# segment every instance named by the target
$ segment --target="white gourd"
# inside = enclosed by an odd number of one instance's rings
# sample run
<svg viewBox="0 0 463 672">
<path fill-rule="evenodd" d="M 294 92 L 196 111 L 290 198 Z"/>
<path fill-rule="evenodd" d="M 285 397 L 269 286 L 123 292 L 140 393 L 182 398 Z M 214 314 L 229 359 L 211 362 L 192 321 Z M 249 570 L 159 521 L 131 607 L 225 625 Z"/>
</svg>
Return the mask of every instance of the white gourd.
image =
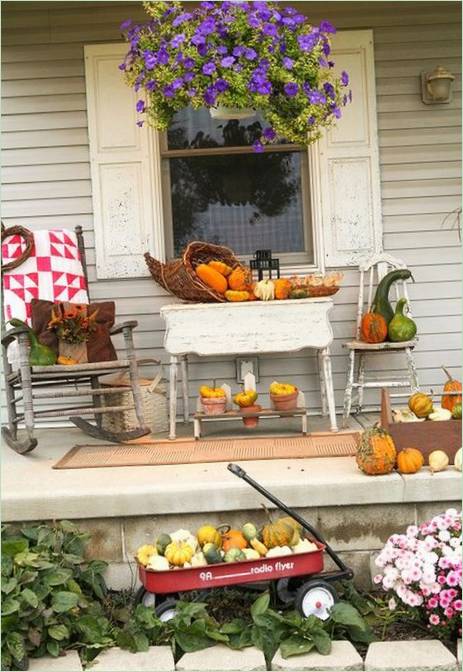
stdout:
<svg viewBox="0 0 463 672">
<path fill-rule="evenodd" d="M 433 412 L 428 416 L 428 420 L 435 421 L 446 421 L 451 419 L 452 415 L 451 411 L 442 407 L 438 407 L 434 406 Z"/>
<path fill-rule="evenodd" d="M 442 471 L 446 469 L 449 463 L 449 459 L 447 455 L 444 451 L 440 450 L 436 450 L 431 452 L 428 459 L 430 469 L 432 473 Z"/>
<path fill-rule="evenodd" d="M 169 570 L 169 563 L 167 559 L 163 556 L 157 555 L 153 555 L 150 559 L 149 563 L 146 568 L 156 571 L 164 571 Z"/>
<path fill-rule="evenodd" d="M 275 295 L 275 286 L 272 280 L 268 279 L 257 282 L 254 288 L 254 295 L 258 298 L 264 301 L 273 300 Z"/>
<path fill-rule="evenodd" d="M 454 459 L 454 468 L 459 471 L 461 472 L 462 470 L 462 449 L 460 448 L 456 453 Z"/>
</svg>

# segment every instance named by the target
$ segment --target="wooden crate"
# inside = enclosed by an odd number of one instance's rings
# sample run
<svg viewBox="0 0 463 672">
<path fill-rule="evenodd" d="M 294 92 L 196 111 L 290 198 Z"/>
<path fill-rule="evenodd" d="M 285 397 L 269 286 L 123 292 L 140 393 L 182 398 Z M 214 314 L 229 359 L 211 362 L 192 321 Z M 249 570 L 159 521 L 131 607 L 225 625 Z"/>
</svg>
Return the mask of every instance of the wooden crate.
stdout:
<svg viewBox="0 0 463 672">
<path fill-rule="evenodd" d="M 381 426 L 390 433 L 398 450 L 409 447 L 416 447 L 422 452 L 426 459 L 433 450 L 443 450 L 448 456 L 451 463 L 458 449 L 462 447 L 462 420 L 412 422 L 406 423 L 393 423 L 391 400 L 388 389 L 382 389 L 381 396 Z"/>
</svg>

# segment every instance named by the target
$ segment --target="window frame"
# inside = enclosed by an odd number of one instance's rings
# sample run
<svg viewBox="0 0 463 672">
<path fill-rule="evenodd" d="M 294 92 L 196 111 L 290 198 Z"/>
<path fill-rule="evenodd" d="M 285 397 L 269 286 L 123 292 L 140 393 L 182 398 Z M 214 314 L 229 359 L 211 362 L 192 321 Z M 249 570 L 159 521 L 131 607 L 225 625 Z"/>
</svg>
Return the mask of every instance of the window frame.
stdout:
<svg viewBox="0 0 463 672">
<path fill-rule="evenodd" d="M 309 261 L 306 257 L 312 251 L 306 247 L 305 252 L 283 253 L 278 254 L 281 262 L 280 269 L 282 276 L 315 272 L 324 272 L 324 258 L 320 226 L 319 175 L 319 163 L 314 146 L 306 148 L 301 145 L 287 144 L 272 146 L 272 152 L 299 153 L 303 155 L 301 166 L 302 199 L 304 238 L 307 242 L 307 235 L 311 228 L 313 261 Z M 159 150 L 160 172 L 162 191 L 165 255 L 167 259 L 173 259 L 174 242 L 173 237 L 169 159 L 200 156 L 216 156 L 246 154 L 252 154 L 252 149 L 248 146 L 225 147 L 194 149 L 168 149 L 167 142 L 167 131 L 159 134 Z M 247 264 L 252 257 L 251 255 L 239 255 L 240 259 Z"/>
</svg>

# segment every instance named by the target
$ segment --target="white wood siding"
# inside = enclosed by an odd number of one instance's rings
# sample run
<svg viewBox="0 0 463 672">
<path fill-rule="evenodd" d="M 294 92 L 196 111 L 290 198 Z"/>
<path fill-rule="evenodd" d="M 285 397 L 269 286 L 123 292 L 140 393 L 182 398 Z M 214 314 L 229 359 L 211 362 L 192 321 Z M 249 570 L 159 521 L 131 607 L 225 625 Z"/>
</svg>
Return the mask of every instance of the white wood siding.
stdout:
<svg viewBox="0 0 463 672">
<path fill-rule="evenodd" d="M 396 6 L 383 2 L 301 2 L 313 22 L 329 19 L 340 29 L 372 28 L 374 36 L 378 118 L 385 250 L 400 257 L 412 268 L 416 281 L 410 290 L 420 338 L 416 356 L 421 385 L 426 388 L 439 385 L 443 381 L 439 366 L 446 363 L 457 376 L 460 363 L 460 273 L 460 247 L 457 233 L 443 218 L 460 205 L 460 4 L 456 2 L 402 2 Z M 126 279 L 95 282 L 95 258 L 84 73 L 84 44 L 120 40 L 118 24 L 126 18 L 143 19 L 140 3 L 55 3 L 3 2 L 2 6 L 3 112 L 3 219 L 7 225 L 20 224 L 33 228 L 82 225 L 85 229 L 93 299 L 116 299 L 119 318 L 137 318 L 140 324 L 135 341 L 141 355 L 166 358 L 162 348 L 163 324 L 158 311 L 162 304 L 173 300 L 150 279 Z M 336 301 L 333 322 L 335 336 L 333 364 L 337 403 L 341 405 L 346 376 L 346 356 L 341 343 L 353 336 L 358 277 L 356 271 L 348 270 Z M 305 391 L 312 410 L 321 406 L 313 356 L 265 356 L 259 361 L 262 390 L 275 378 L 289 379 Z M 421 101 L 419 77 L 421 70 L 430 70 L 440 63 L 456 74 L 454 101 L 448 105 L 424 106 Z M 191 366 L 191 397 L 199 384 L 213 379 L 234 381 L 234 361 L 223 359 L 194 360 Z M 401 368 L 401 359 L 391 356 L 372 360 L 372 366 L 379 372 Z M 372 404 L 379 400 L 375 391 L 369 399 Z"/>
</svg>

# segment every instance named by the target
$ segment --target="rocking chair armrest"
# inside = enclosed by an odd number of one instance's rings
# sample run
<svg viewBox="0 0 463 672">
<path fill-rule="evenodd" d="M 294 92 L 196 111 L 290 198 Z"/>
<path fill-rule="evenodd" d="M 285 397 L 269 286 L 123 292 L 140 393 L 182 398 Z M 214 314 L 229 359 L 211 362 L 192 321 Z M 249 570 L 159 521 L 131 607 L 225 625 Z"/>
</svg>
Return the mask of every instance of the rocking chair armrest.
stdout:
<svg viewBox="0 0 463 672">
<path fill-rule="evenodd" d="M 28 334 L 28 329 L 25 327 L 15 327 L 15 328 L 8 330 L 4 335 L 1 340 L 1 342 L 4 347 L 8 347 L 12 342 L 18 339 L 21 334 Z"/>
<path fill-rule="evenodd" d="M 134 320 L 130 321 L 128 321 L 118 324 L 114 325 L 110 330 L 110 335 L 115 335 L 121 333 L 125 330 L 129 329 L 131 331 L 137 327 L 138 326 L 138 322 Z"/>
</svg>

